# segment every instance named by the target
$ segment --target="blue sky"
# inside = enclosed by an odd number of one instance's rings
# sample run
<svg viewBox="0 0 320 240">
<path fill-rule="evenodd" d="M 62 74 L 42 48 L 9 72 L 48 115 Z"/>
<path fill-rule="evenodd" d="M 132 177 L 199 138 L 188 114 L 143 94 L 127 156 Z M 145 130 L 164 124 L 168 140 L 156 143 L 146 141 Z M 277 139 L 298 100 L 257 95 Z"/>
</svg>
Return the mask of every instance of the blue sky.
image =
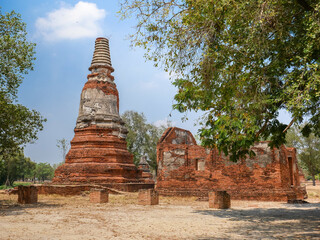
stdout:
<svg viewBox="0 0 320 240">
<path fill-rule="evenodd" d="M 167 120 L 172 121 L 175 126 L 187 129 L 196 134 L 197 128 L 194 124 L 200 115 L 193 113 L 188 114 L 188 121 L 181 122 L 183 115 L 172 109 L 173 97 L 175 93 L 175 89 L 171 84 L 168 74 L 160 69 L 155 68 L 151 62 L 146 62 L 143 56 L 145 50 L 136 48 L 132 49 L 127 36 L 134 31 L 135 18 L 121 22 L 117 13 L 119 9 L 118 1 L 97 0 L 93 1 L 15 0 L 0 0 L 0 5 L 3 13 L 13 10 L 21 14 L 23 20 L 27 25 L 29 40 L 36 43 L 36 58 L 34 70 L 25 76 L 24 82 L 19 89 L 19 102 L 29 108 L 39 111 L 47 119 L 44 130 L 39 134 L 39 139 L 33 144 L 28 144 L 25 149 L 25 155 L 37 162 L 57 163 L 62 161 L 61 153 L 56 146 L 56 140 L 64 138 L 72 140 L 78 111 L 81 91 L 87 79 L 88 69 L 90 65 L 94 48 L 95 37 L 108 37 L 110 42 L 111 61 L 115 70 L 114 75 L 120 97 L 120 113 L 129 110 L 143 112 L 149 122 L 158 124 Z M 289 114 L 282 113 L 279 119 L 285 122 L 289 121 Z"/>
</svg>

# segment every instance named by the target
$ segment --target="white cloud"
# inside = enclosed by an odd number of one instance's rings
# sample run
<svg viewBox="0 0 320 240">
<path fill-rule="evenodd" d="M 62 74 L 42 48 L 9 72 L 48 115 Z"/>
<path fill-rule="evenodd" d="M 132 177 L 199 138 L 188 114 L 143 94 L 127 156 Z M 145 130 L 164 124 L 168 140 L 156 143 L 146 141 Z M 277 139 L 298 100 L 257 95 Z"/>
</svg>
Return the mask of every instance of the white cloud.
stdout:
<svg viewBox="0 0 320 240">
<path fill-rule="evenodd" d="M 103 20 L 106 15 L 105 9 L 98 9 L 96 4 L 87 2 L 79 1 L 77 4 L 71 7 L 63 6 L 60 9 L 49 12 L 45 18 L 38 18 L 36 21 L 36 26 L 38 33 L 44 37 L 47 40 L 51 41 L 65 39 L 76 39 L 90 37 L 96 37 L 103 33 L 101 26 L 100 28 L 99 20 Z"/>
</svg>

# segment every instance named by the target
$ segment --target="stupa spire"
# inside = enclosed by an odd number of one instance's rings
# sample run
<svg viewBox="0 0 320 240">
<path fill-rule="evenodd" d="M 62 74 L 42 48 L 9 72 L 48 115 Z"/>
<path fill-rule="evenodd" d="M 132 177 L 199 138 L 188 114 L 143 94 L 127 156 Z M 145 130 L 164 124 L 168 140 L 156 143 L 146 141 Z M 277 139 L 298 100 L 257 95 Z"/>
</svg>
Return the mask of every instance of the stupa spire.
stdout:
<svg viewBox="0 0 320 240">
<path fill-rule="evenodd" d="M 90 72 L 91 71 L 94 69 L 102 67 L 112 68 L 111 60 L 110 55 L 109 42 L 107 38 L 100 37 L 96 39 L 95 44 L 95 49 L 94 51 L 92 60 L 91 65 L 89 68 Z"/>
</svg>

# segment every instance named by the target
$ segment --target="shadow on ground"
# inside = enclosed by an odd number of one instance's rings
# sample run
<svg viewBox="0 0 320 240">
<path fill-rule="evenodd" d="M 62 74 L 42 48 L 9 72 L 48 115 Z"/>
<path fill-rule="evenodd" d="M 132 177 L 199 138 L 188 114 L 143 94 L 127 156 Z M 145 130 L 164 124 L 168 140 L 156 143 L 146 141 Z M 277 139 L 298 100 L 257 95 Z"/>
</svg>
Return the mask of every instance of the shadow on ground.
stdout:
<svg viewBox="0 0 320 240">
<path fill-rule="evenodd" d="M 238 239 L 315 239 L 320 239 L 320 203 L 314 204 L 303 204 L 289 205 L 289 208 L 263 208 L 241 209 L 215 210 L 202 210 L 194 211 L 194 213 L 213 216 L 214 217 L 224 218 L 230 221 L 234 221 L 235 223 L 232 232 L 236 233 Z M 200 238 L 201 240 L 216 239 L 213 235 L 212 237 Z M 245 221 L 245 224 L 236 224 L 237 221 Z"/>
<path fill-rule="evenodd" d="M 55 208 L 60 207 L 63 205 L 61 204 L 56 204 L 44 203 L 28 204 L 23 204 L 13 203 L 12 201 L 4 200 L 0 200 L 0 216 L 20 215 L 25 213 L 26 208 L 27 209 L 34 208 L 40 209 L 45 208 Z"/>
</svg>

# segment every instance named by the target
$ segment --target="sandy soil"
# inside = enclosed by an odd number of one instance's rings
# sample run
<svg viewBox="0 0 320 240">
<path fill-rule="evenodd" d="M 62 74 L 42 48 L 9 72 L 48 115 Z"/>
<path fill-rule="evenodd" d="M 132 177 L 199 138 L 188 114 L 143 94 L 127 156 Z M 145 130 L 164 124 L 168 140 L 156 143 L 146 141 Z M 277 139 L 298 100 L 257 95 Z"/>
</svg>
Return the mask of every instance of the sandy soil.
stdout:
<svg viewBox="0 0 320 240">
<path fill-rule="evenodd" d="M 137 204 L 137 193 L 122 195 L 109 195 L 109 203 L 101 204 L 93 204 L 89 202 L 89 196 L 85 194 L 83 196 L 65 197 L 54 195 L 49 196 L 39 195 L 39 204 L 17 205 L 17 195 L 0 194 L 0 239 L 110 239 L 197 239 L 201 240 L 214 239 L 320 239 L 320 186 L 307 186 L 309 195 L 309 204 L 289 204 L 276 202 L 232 201 L 232 208 L 227 210 L 217 210 L 208 208 L 208 202 L 198 202 L 196 198 L 160 197 L 160 204 L 153 206 L 141 206 Z"/>
</svg>

